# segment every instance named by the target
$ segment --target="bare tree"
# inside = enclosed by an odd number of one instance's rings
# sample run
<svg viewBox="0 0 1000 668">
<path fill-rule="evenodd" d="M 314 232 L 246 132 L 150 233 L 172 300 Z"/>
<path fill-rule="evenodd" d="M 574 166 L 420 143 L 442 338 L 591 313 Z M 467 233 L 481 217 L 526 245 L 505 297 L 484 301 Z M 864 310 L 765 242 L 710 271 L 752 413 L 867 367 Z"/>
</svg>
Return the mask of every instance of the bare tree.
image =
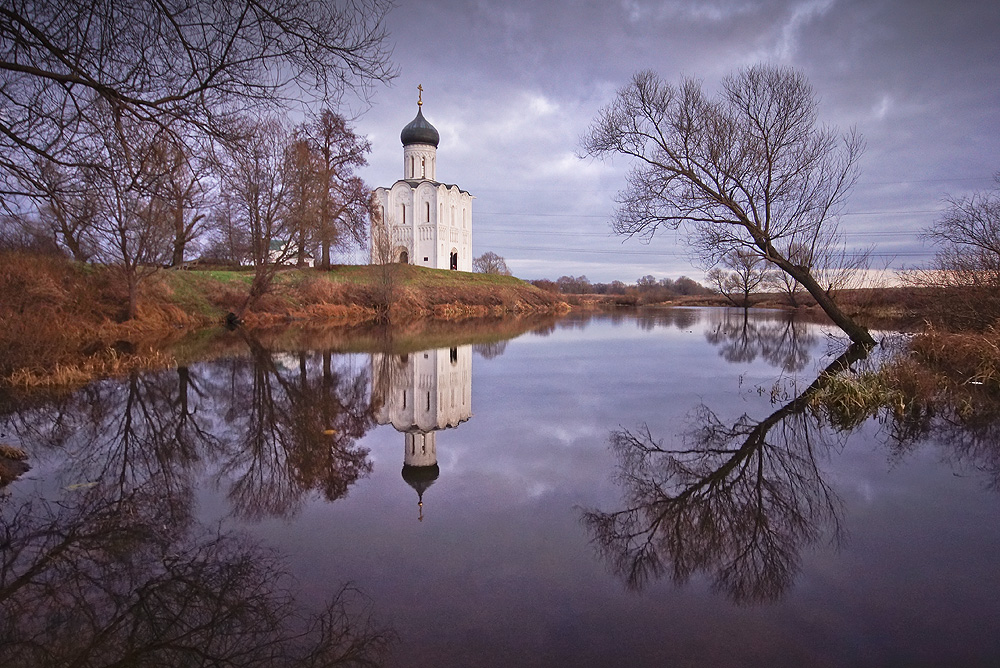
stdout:
<svg viewBox="0 0 1000 668">
<path fill-rule="evenodd" d="M 128 297 L 126 313 L 129 320 L 136 317 L 140 283 L 163 266 L 169 256 L 170 229 L 162 201 L 152 196 L 164 179 L 165 169 L 160 150 L 163 134 L 155 126 L 133 122 L 111 107 L 95 141 L 89 147 L 88 153 L 101 161 L 108 169 L 83 169 L 92 175 L 96 188 L 99 210 L 94 228 L 98 243 L 98 258 L 117 267 L 127 288 Z"/>
<path fill-rule="evenodd" d="M 717 266 L 708 272 L 707 277 L 713 286 L 734 305 L 744 308 L 750 308 L 750 295 L 754 293 L 761 287 L 769 283 L 771 275 L 767 268 L 767 263 L 757 254 L 740 249 L 727 253 L 719 262 L 730 271 Z M 739 302 L 734 296 L 740 296 Z"/>
<path fill-rule="evenodd" d="M 475 272 L 489 274 L 512 275 L 503 257 L 491 251 L 488 251 L 473 260 L 473 267 Z"/>
<path fill-rule="evenodd" d="M 376 196 L 372 193 L 370 202 L 371 214 L 371 260 L 376 269 L 375 292 L 375 300 L 378 311 L 378 319 L 383 322 L 390 322 L 392 307 L 398 297 L 399 270 L 392 233 L 394 226 L 392 216 L 383 218 L 382 208 L 378 206 Z"/>
<path fill-rule="evenodd" d="M 24 223 L 36 233 L 49 237 L 78 261 L 88 261 L 95 253 L 94 229 L 97 217 L 97 194 L 94 187 L 92 170 L 64 168 L 39 158 L 36 163 L 38 182 L 45 202 L 37 207 L 37 215 L 23 217 Z"/>
<path fill-rule="evenodd" d="M 948 316 L 955 324 L 982 328 L 993 324 L 1000 315 L 1000 173 L 995 177 L 996 185 L 991 191 L 977 192 L 967 196 L 947 199 L 948 209 L 931 227 L 923 232 L 923 237 L 935 244 L 938 249 L 929 267 L 908 276 L 908 281 L 922 286 L 943 289 L 948 300 Z"/>
<path fill-rule="evenodd" d="M 242 229 L 249 244 L 250 258 L 255 271 L 248 295 L 236 315 L 241 316 L 269 291 L 274 276 L 283 263 L 292 255 L 294 247 L 288 237 L 288 194 L 286 178 L 288 131 L 277 119 L 252 120 L 243 118 L 234 134 L 237 140 L 223 142 L 215 158 L 216 169 L 221 180 L 220 215 L 225 217 L 229 223 Z"/>
<path fill-rule="evenodd" d="M 852 341 L 873 345 L 871 334 L 843 312 L 809 265 L 794 262 L 785 249 L 822 235 L 841 208 L 858 175 L 857 162 L 863 150 L 863 140 L 853 131 L 840 138 L 834 130 L 817 125 L 815 94 L 803 75 L 788 68 L 755 65 L 726 78 L 719 99 L 709 99 L 699 82 L 688 79 L 675 88 L 651 72 L 639 72 L 600 113 L 582 140 L 583 151 L 590 156 L 626 155 L 636 159 L 625 190 L 618 195 L 619 208 L 613 223 L 616 233 L 650 239 L 661 226 L 670 229 L 686 227 L 695 256 L 712 263 L 736 249 L 757 254 L 799 282 Z"/>
<path fill-rule="evenodd" d="M 367 241 L 367 223 L 371 190 L 353 171 L 368 164 L 366 156 L 371 150 L 368 140 L 357 135 L 344 117 L 327 108 L 311 118 L 303 127 L 303 133 L 314 156 L 317 182 L 316 233 L 320 250 L 320 267 L 330 269 L 330 249 L 338 247 L 345 248 L 353 244 L 362 247 Z"/>
<path fill-rule="evenodd" d="M 220 192 L 219 200 L 215 202 L 209 212 L 208 224 L 209 230 L 209 237 L 204 254 L 211 260 L 224 264 L 243 266 L 251 263 L 251 245 L 248 231 L 242 226 L 235 201 L 231 198 L 222 197 Z"/>
<path fill-rule="evenodd" d="M 218 137 L 225 132 L 228 119 L 247 112 L 260 114 L 299 103 L 304 93 L 326 105 L 349 89 L 365 97 L 375 83 L 390 81 L 396 74 L 390 63 L 384 20 L 391 3 L 387 0 L 355 0 L 351 2 L 315 2 L 311 0 L 165 0 L 123 0 L 112 3 L 89 0 L 10 0 L 0 8 L 0 92 L 6 109 L 0 120 L 0 192 L 8 209 L 17 201 L 6 197 L 15 194 L 37 195 L 39 185 L 33 165 L 40 158 L 66 167 L 93 164 L 70 150 L 81 138 L 88 136 L 108 105 L 130 122 L 149 123 L 178 135 Z"/>
<path fill-rule="evenodd" d="M 186 252 L 190 244 L 202 234 L 206 215 L 204 208 L 208 195 L 206 183 L 209 161 L 197 158 L 184 143 L 177 141 L 175 137 L 168 137 L 160 149 L 163 163 L 163 177 L 155 196 L 161 200 L 172 231 L 172 244 L 170 266 L 175 267 L 183 264 Z"/>
</svg>

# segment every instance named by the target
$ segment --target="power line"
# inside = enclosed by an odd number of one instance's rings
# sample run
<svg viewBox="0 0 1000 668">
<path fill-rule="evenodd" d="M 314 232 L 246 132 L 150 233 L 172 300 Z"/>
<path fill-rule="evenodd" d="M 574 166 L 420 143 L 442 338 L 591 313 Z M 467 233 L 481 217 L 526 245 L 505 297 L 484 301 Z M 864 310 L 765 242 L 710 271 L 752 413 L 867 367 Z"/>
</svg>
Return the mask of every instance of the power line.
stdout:
<svg viewBox="0 0 1000 668">
<path fill-rule="evenodd" d="M 515 250 L 541 252 L 575 253 L 609 255 L 631 255 L 655 257 L 688 257 L 687 253 L 680 251 L 651 251 L 600 249 L 590 249 L 555 247 L 507 246 L 500 245 L 495 248 L 501 251 Z M 878 258 L 923 257 L 929 257 L 930 252 L 921 252 L 906 251 L 895 253 L 890 252 L 880 253 L 871 253 L 869 257 Z M 861 254 L 847 254 L 857 256 Z"/>
<path fill-rule="evenodd" d="M 486 216 L 525 217 L 546 217 L 579 219 L 580 218 L 598 218 L 608 219 L 613 216 L 602 214 L 551 213 L 506 212 L 483 211 L 476 210 L 476 217 Z M 857 216 L 900 215 L 920 215 L 941 213 L 942 209 L 927 209 L 923 210 L 879 211 L 853 211 L 840 214 L 840 217 Z"/>
<path fill-rule="evenodd" d="M 516 228 L 493 228 L 477 226 L 477 232 L 492 234 L 506 234 L 544 236 L 571 237 L 578 237 L 585 236 L 611 239 L 620 236 L 612 232 L 603 233 L 599 232 L 560 231 L 544 230 L 531 230 Z M 853 238 L 857 236 L 870 237 L 887 237 L 911 235 L 918 234 L 913 230 L 896 230 L 868 231 L 862 230 L 843 233 L 845 237 Z"/>
<path fill-rule="evenodd" d="M 904 185 L 922 183 L 940 183 L 963 182 L 992 181 L 994 177 L 992 174 L 988 176 L 968 177 L 936 178 L 932 179 L 910 179 L 890 181 L 876 181 L 858 180 L 857 187 L 862 187 L 876 185 Z M 580 187 L 572 188 L 511 188 L 477 187 L 475 192 L 494 192 L 501 193 L 506 192 L 523 194 L 524 193 L 578 193 L 585 188 Z"/>
</svg>

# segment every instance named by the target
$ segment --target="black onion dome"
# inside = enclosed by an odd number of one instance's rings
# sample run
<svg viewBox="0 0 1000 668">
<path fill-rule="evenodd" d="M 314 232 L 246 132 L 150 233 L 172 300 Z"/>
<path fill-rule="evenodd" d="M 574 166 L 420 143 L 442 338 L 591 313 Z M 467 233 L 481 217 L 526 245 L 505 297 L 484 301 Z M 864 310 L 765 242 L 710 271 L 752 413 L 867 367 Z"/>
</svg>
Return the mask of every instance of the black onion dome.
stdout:
<svg viewBox="0 0 1000 668">
<path fill-rule="evenodd" d="M 401 132 L 400 138 L 403 146 L 414 144 L 430 144 L 437 148 L 440 138 L 438 131 L 422 116 L 422 110 L 418 108 L 417 116 L 409 124 L 405 126 Z"/>
<path fill-rule="evenodd" d="M 427 466 L 420 466 L 404 465 L 401 473 L 404 480 L 422 496 L 422 493 L 434 483 L 441 473 L 437 464 Z"/>
</svg>

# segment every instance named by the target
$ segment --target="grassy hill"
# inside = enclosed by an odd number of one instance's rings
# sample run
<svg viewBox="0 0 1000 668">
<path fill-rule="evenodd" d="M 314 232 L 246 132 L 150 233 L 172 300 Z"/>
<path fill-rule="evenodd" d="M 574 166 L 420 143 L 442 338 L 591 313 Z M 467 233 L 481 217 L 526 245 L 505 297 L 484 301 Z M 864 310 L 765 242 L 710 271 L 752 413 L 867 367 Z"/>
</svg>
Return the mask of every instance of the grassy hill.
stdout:
<svg viewBox="0 0 1000 668">
<path fill-rule="evenodd" d="M 124 283 L 113 267 L 78 263 L 59 258 L 0 253 L 0 378 L 28 384 L 31 378 L 54 378 L 117 372 L 133 365 L 163 363 L 155 357 L 163 344 L 191 330 L 221 324 L 227 313 L 238 310 L 244 302 L 253 276 L 252 271 L 200 269 L 158 271 L 142 285 L 136 319 L 124 320 L 127 297 Z M 279 271 L 269 292 L 242 315 L 247 327 L 257 328 L 286 323 L 321 323 L 325 325 L 356 325 L 388 317 L 395 324 L 427 319 L 454 320 L 485 316 L 561 312 L 568 308 L 559 297 L 512 277 L 437 270 L 407 265 L 392 265 L 390 275 L 377 266 L 338 266 L 327 272 L 317 269 L 291 269 Z"/>
</svg>

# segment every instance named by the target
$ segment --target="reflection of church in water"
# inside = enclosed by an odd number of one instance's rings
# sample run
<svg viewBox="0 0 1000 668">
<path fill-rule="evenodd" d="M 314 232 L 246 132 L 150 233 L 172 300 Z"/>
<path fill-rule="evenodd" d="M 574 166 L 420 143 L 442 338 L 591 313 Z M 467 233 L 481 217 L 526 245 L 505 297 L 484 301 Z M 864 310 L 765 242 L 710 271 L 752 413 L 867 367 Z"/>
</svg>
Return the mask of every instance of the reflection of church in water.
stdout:
<svg viewBox="0 0 1000 668">
<path fill-rule="evenodd" d="M 378 353 L 372 355 L 373 400 L 377 402 L 376 420 L 380 424 L 390 424 L 398 431 L 403 433 L 405 445 L 402 478 L 417 491 L 421 521 L 423 508 L 423 494 L 439 476 L 436 448 L 437 431 L 455 427 L 472 417 L 471 405 L 472 345 L 458 347 L 430 350 L 401 355 Z"/>
</svg>

